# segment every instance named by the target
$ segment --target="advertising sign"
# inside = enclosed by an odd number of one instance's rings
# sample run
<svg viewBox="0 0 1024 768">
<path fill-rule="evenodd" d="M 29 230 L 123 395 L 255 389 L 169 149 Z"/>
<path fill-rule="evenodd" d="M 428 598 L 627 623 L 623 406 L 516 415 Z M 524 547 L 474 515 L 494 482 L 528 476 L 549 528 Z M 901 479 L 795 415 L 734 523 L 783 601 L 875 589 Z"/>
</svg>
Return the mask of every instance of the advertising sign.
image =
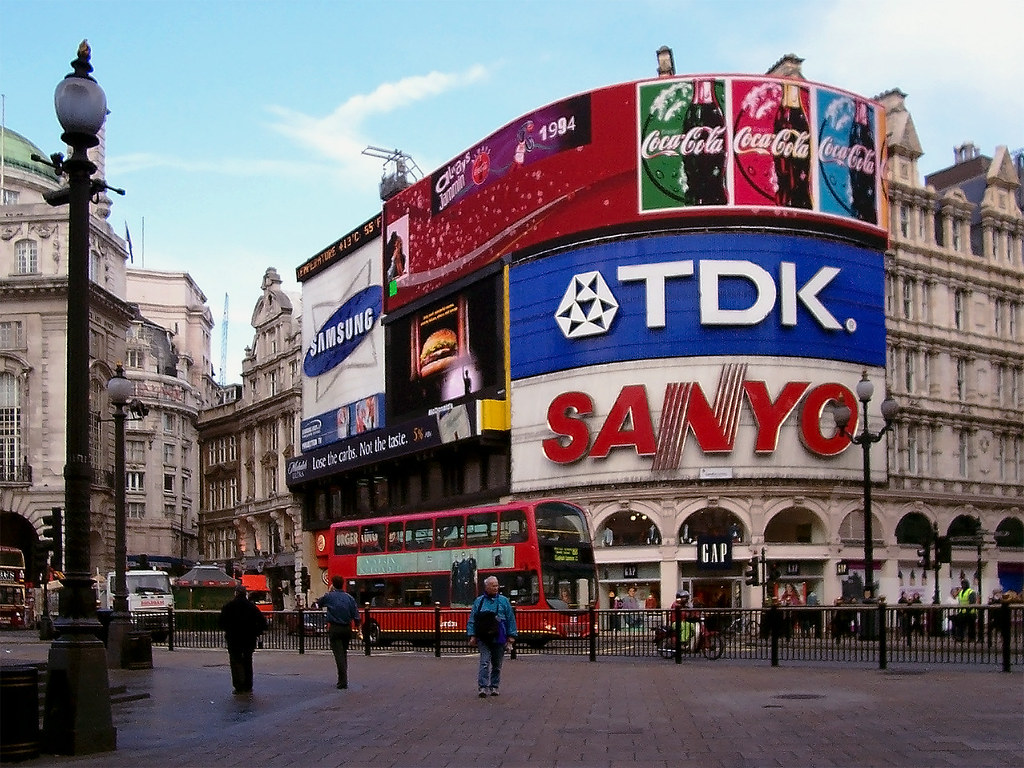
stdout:
<svg viewBox="0 0 1024 768">
<path fill-rule="evenodd" d="M 670 235 L 615 241 L 564 251 L 511 266 L 509 286 L 510 310 L 511 377 L 517 379 L 555 371 L 619 361 L 692 356 L 760 354 L 841 361 L 877 367 L 886 364 L 883 253 L 821 238 L 746 233 Z"/>
<path fill-rule="evenodd" d="M 387 409 L 389 423 L 445 410 L 453 404 L 488 397 L 503 397 L 505 367 L 502 282 L 500 274 L 494 274 L 460 291 L 388 323 L 386 329 L 387 349 Z"/>
<path fill-rule="evenodd" d="M 361 227 L 358 243 L 353 239 L 350 246 L 327 262 L 311 260 L 317 267 L 306 271 L 303 287 L 302 323 L 304 352 L 302 361 L 303 385 L 303 420 L 301 426 L 301 450 L 307 451 L 384 426 L 384 334 L 380 321 L 383 310 L 383 293 L 381 275 L 381 241 L 378 227 L 368 236 Z"/>
<path fill-rule="evenodd" d="M 730 481 L 796 479 L 861 481 L 863 469 L 858 451 L 849 451 L 850 439 L 837 431 L 829 408 L 841 398 L 848 404 L 858 403 L 850 386 L 860 379 L 863 366 L 835 362 L 746 355 L 738 357 L 696 357 L 616 363 L 548 374 L 512 382 L 512 491 L 521 492 L 590 484 L 676 481 L 713 483 L 718 476 Z M 868 376 L 880 390 L 884 385 L 884 368 L 867 368 Z M 875 482 L 887 476 L 884 458 L 871 468 Z M 852 423 L 847 428 L 856 433 L 860 425 Z"/>
<path fill-rule="evenodd" d="M 873 242 L 887 235 L 882 184 L 884 113 L 880 105 L 831 88 L 803 81 L 763 77 L 700 75 L 614 85 L 562 100 L 515 120 L 384 203 L 388 272 L 385 310 L 389 313 L 510 253 L 532 251 L 545 244 L 561 243 L 583 234 L 645 230 L 698 215 L 703 226 L 711 208 L 726 223 L 744 215 L 779 225 L 781 214 L 849 229 Z"/>
</svg>

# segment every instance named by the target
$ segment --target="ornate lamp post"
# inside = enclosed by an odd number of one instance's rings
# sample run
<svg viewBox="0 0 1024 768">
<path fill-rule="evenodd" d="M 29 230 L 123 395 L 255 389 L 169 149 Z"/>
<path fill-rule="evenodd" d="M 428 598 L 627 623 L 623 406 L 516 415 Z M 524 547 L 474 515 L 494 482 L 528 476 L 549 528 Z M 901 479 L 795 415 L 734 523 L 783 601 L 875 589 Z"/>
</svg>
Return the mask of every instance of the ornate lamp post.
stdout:
<svg viewBox="0 0 1024 768">
<path fill-rule="evenodd" d="M 44 730 L 48 751 L 60 754 L 83 754 L 115 750 L 117 730 L 113 727 L 105 651 L 95 632 L 101 628 L 95 614 L 95 600 L 90 572 L 90 498 L 92 474 L 90 465 L 89 350 L 90 331 L 89 276 L 90 199 L 93 193 L 95 167 L 87 153 L 96 144 L 107 113 L 105 93 L 91 76 L 90 47 L 83 40 L 71 72 L 57 86 L 54 97 L 55 111 L 64 132 L 62 138 L 73 151 L 68 159 L 54 155 L 56 170 L 67 174 L 69 185 L 66 196 L 60 193 L 46 197 L 52 205 L 69 204 L 66 445 L 65 488 L 66 575 L 62 582 L 59 616 L 55 623 L 61 633 L 49 650 Z"/>
<path fill-rule="evenodd" d="M 127 557 L 125 503 L 125 423 L 127 416 L 125 407 L 133 393 L 134 386 L 124 375 L 123 367 L 118 363 L 115 374 L 107 383 L 107 392 L 114 409 L 113 417 L 115 428 L 115 460 L 114 479 L 115 501 L 115 575 L 113 599 L 113 613 L 108 630 L 107 661 L 109 667 L 122 667 L 125 659 L 125 639 L 132 628 L 129 610 L 126 579 L 126 565 Z"/>
<path fill-rule="evenodd" d="M 868 380 L 866 370 L 856 386 L 856 394 L 863 407 L 862 432 L 856 436 L 850 433 L 846 429 L 853 414 L 849 406 L 842 402 L 834 408 L 834 419 L 839 431 L 850 438 L 853 443 L 861 446 L 863 450 L 863 490 L 865 585 L 865 600 L 872 600 L 876 597 L 875 592 L 873 565 L 873 541 L 871 500 L 870 449 L 871 445 L 880 441 L 893 425 L 898 409 L 896 401 L 887 395 L 880 407 L 885 424 L 877 433 L 872 433 L 868 427 L 868 405 L 874 393 L 874 385 Z"/>
</svg>

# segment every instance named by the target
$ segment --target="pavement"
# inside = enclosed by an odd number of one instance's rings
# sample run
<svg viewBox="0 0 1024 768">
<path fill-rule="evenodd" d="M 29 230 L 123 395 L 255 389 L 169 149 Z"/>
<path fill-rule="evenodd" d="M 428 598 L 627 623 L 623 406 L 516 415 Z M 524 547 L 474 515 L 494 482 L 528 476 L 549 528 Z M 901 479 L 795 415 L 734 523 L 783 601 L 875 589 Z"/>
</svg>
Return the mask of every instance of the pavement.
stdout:
<svg viewBox="0 0 1024 768">
<path fill-rule="evenodd" d="M 117 751 L 74 757 L 46 755 L 17 764 L 27 768 L 62 765 L 146 768 L 169 766 L 306 766 L 504 768 L 543 766 L 583 768 L 622 766 L 666 767 L 829 766 L 972 767 L 1021 765 L 1024 760 L 1024 673 L 948 665 L 906 665 L 886 670 L 835 664 L 770 667 L 766 662 L 711 661 L 687 657 L 681 665 L 660 659 L 566 657 L 525 654 L 504 663 L 501 697 L 478 699 L 476 685 L 477 655 L 435 657 L 427 651 L 350 656 L 349 689 L 336 690 L 332 656 L 327 652 L 256 651 L 253 694 L 233 696 L 225 650 L 169 650 L 154 646 L 152 670 L 109 670 L 110 687 L 124 691 L 111 699 Z M 0 662 L 46 661 L 49 643 L 13 642 L 0 635 Z"/>
</svg>

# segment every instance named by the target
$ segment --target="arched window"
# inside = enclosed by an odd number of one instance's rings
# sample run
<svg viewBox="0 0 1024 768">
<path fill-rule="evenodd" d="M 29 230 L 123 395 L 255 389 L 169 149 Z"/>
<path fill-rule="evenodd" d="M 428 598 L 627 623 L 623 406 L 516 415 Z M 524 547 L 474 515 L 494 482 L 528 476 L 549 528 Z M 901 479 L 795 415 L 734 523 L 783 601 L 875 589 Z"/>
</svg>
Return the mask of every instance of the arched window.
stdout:
<svg viewBox="0 0 1024 768">
<path fill-rule="evenodd" d="M 0 374 L 0 479 L 7 481 L 22 481 L 23 448 L 22 443 L 21 413 L 22 407 L 20 381 L 16 375 L 4 372 Z"/>
<path fill-rule="evenodd" d="M 999 548 L 1024 548 L 1024 523 L 1019 519 L 1011 517 L 1007 517 L 999 523 L 996 529 L 996 546 Z"/>
<path fill-rule="evenodd" d="M 896 540 L 898 544 L 915 545 L 922 545 L 930 541 L 932 536 L 932 526 L 926 516 L 917 512 L 913 512 L 906 515 L 901 519 L 896 528 Z"/>
<path fill-rule="evenodd" d="M 731 537 L 734 543 L 739 543 L 747 539 L 742 522 L 732 513 L 722 508 L 712 508 L 699 511 L 687 518 L 678 532 L 679 543 L 689 543 L 695 541 L 698 536 Z"/>
</svg>

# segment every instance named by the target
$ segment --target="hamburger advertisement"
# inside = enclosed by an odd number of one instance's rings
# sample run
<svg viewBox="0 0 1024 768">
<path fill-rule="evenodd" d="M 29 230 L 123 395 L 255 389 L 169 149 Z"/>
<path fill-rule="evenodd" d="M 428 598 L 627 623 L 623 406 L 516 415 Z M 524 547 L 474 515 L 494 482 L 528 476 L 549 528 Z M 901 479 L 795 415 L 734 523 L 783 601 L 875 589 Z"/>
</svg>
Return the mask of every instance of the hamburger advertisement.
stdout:
<svg viewBox="0 0 1024 768">
<path fill-rule="evenodd" d="M 503 305 L 499 275 L 492 275 L 462 290 L 397 317 L 391 316 L 385 322 L 386 345 L 389 350 L 387 358 L 387 417 L 390 423 L 421 416 L 442 414 L 458 403 L 481 398 L 503 398 L 504 364 L 502 345 L 494 343 L 505 335 L 499 310 Z"/>
</svg>

